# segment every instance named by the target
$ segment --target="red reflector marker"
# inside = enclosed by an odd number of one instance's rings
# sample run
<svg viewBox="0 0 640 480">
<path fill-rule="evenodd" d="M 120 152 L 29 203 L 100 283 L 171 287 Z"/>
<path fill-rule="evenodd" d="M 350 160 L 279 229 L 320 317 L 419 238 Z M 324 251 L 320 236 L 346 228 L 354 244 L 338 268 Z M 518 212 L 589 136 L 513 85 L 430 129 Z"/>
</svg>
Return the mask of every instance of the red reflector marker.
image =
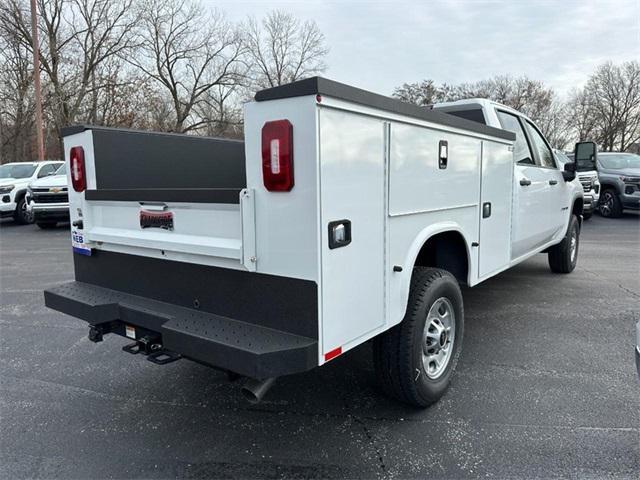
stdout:
<svg viewBox="0 0 640 480">
<path fill-rule="evenodd" d="M 73 189 L 77 192 L 83 192 L 86 188 L 86 175 L 85 168 L 84 151 L 81 146 L 71 147 L 70 154 L 70 165 L 71 177 Z"/>
<path fill-rule="evenodd" d="M 293 125 L 287 120 L 278 120 L 265 123 L 262 129 L 262 160 L 263 180 L 265 187 L 268 191 L 290 191 L 294 185 L 293 162 Z"/>
<path fill-rule="evenodd" d="M 342 353 L 342 347 L 340 346 L 324 354 L 325 361 L 328 361 L 338 356 Z"/>
</svg>

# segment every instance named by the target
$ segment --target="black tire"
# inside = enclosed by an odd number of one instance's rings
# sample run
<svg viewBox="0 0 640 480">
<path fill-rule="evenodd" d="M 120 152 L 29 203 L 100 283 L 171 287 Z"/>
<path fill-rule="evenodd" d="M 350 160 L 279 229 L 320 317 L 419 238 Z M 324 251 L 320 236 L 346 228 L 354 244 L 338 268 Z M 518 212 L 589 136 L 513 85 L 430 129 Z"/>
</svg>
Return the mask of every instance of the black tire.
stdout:
<svg viewBox="0 0 640 480">
<path fill-rule="evenodd" d="M 413 272 L 407 310 L 402 322 L 376 338 L 374 342 L 374 363 L 378 379 L 385 393 L 402 402 L 418 407 L 426 407 L 436 402 L 446 392 L 460 355 L 464 329 L 464 315 L 462 295 L 457 280 L 448 272 L 437 268 L 416 267 Z M 436 302 L 441 306 L 443 297 L 448 301 L 453 313 L 453 340 L 444 340 L 451 350 L 446 363 L 442 361 L 442 369 L 436 378 L 430 378 L 423 360 L 423 352 L 429 348 L 429 340 L 425 341 L 423 336 L 427 332 L 425 328 L 428 314 Z M 440 341 L 436 346 L 443 346 L 443 341 L 441 336 Z"/>
<path fill-rule="evenodd" d="M 593 213 L 592 211 L 588 212 L 583 212 L 583 220 L 588 220 L 592 217 Z"/>
<path fill-rule="evenodd" d="M 579 245 L 580 228 L 577 216 L 572 215 L 570 219 L 566 234 L 562 241 L 558 244 L 550 248 L 548 252 L 548 262 L 553 273 L 569 273 L 573 271 L 577 264 Z M 573 238 L 575 241 L 575 249 L 572 249 Z"/>
<path fill-rule="evenodd" d="M 610 218 L 618 218 L 622 216 L 623 211 L 622 204 L 620 200 L 618 195 L 614 189 L 609 188 L 604 190 L 601 194 L 599 202 L 599 212 L 603 217 Z"/>
<path fill-rule="evenodd" d="M 14 221 L 19 224 L 29 224 L 33 223 L 33 215 L 28 212 L 26 208 L 27 205 L 25 196 L 24 195 L 18 200 L 17 204 L 16 209 L 14 213 Z"/>
<path fill-rule="evenodd" d="M 36 222 L 37 226 L 42 229 L 52 229 L 56 227 L 57 226 L 57 222 Z"/>
</svg>

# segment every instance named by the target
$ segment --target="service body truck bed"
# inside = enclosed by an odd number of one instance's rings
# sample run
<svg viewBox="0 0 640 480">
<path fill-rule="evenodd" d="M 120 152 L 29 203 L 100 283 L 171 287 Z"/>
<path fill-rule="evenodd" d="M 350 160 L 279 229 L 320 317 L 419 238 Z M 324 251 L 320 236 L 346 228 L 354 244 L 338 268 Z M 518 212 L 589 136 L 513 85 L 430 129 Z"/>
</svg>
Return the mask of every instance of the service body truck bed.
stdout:
<svg viewBox="0 0 640 480">
<path fill-rule="evenodd" d="M 185 357 L 253 379 L 263 380 L 313 368 L 370 339 L 392 330 L 409 315 L 417 267 L 434 270 L 471 287 L 529 256 L 564 241 L 581 190 L 567 183 L 566 205 L 549 226 L 548 233 L 523 255 L 513 256 L 511 235 L 514 199 L 513 133 L 433 111 L 320 78 L 314 78 L 262 91 L 245 108 L 245 142 L 84 126 L 64 130 L 64 145 L 71 185 L 70 196 L 76 281 L 45 291 L 46 305 L 89 322 L 91 339 L 99 341 L 105 333 L 116 333 L 136 340 L 127 351 L 141 351 L 157 363 Z M 452 328 L 462 343 L 462 311 L 454 294 L 442 296 L 439 319 L 425 326 L 425 349 L 425 375 L 435 382 L 456 365 Z M 403 394 L 395 396 L 414 404 L 427 404 L 436 398 L 418 401 Z M 379 345 L 379 356 L 389 356 L 389 346 Z"/>
</svg>

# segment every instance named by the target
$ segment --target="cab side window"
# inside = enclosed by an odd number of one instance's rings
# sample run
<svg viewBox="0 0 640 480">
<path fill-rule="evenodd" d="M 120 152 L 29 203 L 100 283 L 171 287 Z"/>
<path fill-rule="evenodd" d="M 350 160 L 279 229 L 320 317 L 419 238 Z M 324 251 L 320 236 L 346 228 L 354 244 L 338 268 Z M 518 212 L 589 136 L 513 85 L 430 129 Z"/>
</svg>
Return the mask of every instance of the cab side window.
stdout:
<svg viewBox="0 0 640 480">
<path fill-rule="evenodd" d="M 500 111 L 496 111 L 500 122 L 503 129 L 515 133 L 516 137 L 514 145 L 514 158 L 516 163 L 526 165 L 535 165 L 535 162 L 522 126 L 519 120 L 516 116 L 506 112 Z"/>
<path fill-rule="evenodd" d="M 541 167 L 556 168 L 556 165 L 552 151 L 546 142 L 544 138 L 533 124 L 527 121 L 527 127 L 532 143 L 534 150 L 535 148 Z"/>
</svg>

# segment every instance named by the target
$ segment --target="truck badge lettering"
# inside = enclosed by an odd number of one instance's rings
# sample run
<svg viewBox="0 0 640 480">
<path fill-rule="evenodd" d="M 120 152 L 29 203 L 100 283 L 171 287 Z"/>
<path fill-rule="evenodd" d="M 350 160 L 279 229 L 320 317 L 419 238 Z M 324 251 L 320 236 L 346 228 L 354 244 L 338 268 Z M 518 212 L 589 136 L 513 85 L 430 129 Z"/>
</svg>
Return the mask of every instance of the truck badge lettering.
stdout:
<svg viewBox="0 0 640 480">
<path fill-rule="evenodd" d="M 139 214 L 140 222 L 140 226 L 142 229 L 149 228 L 159 228 L 172 231 L 174 229 L 173 214 L 172 212 L 156 212 L 141 210 Z"/>
</svg>

